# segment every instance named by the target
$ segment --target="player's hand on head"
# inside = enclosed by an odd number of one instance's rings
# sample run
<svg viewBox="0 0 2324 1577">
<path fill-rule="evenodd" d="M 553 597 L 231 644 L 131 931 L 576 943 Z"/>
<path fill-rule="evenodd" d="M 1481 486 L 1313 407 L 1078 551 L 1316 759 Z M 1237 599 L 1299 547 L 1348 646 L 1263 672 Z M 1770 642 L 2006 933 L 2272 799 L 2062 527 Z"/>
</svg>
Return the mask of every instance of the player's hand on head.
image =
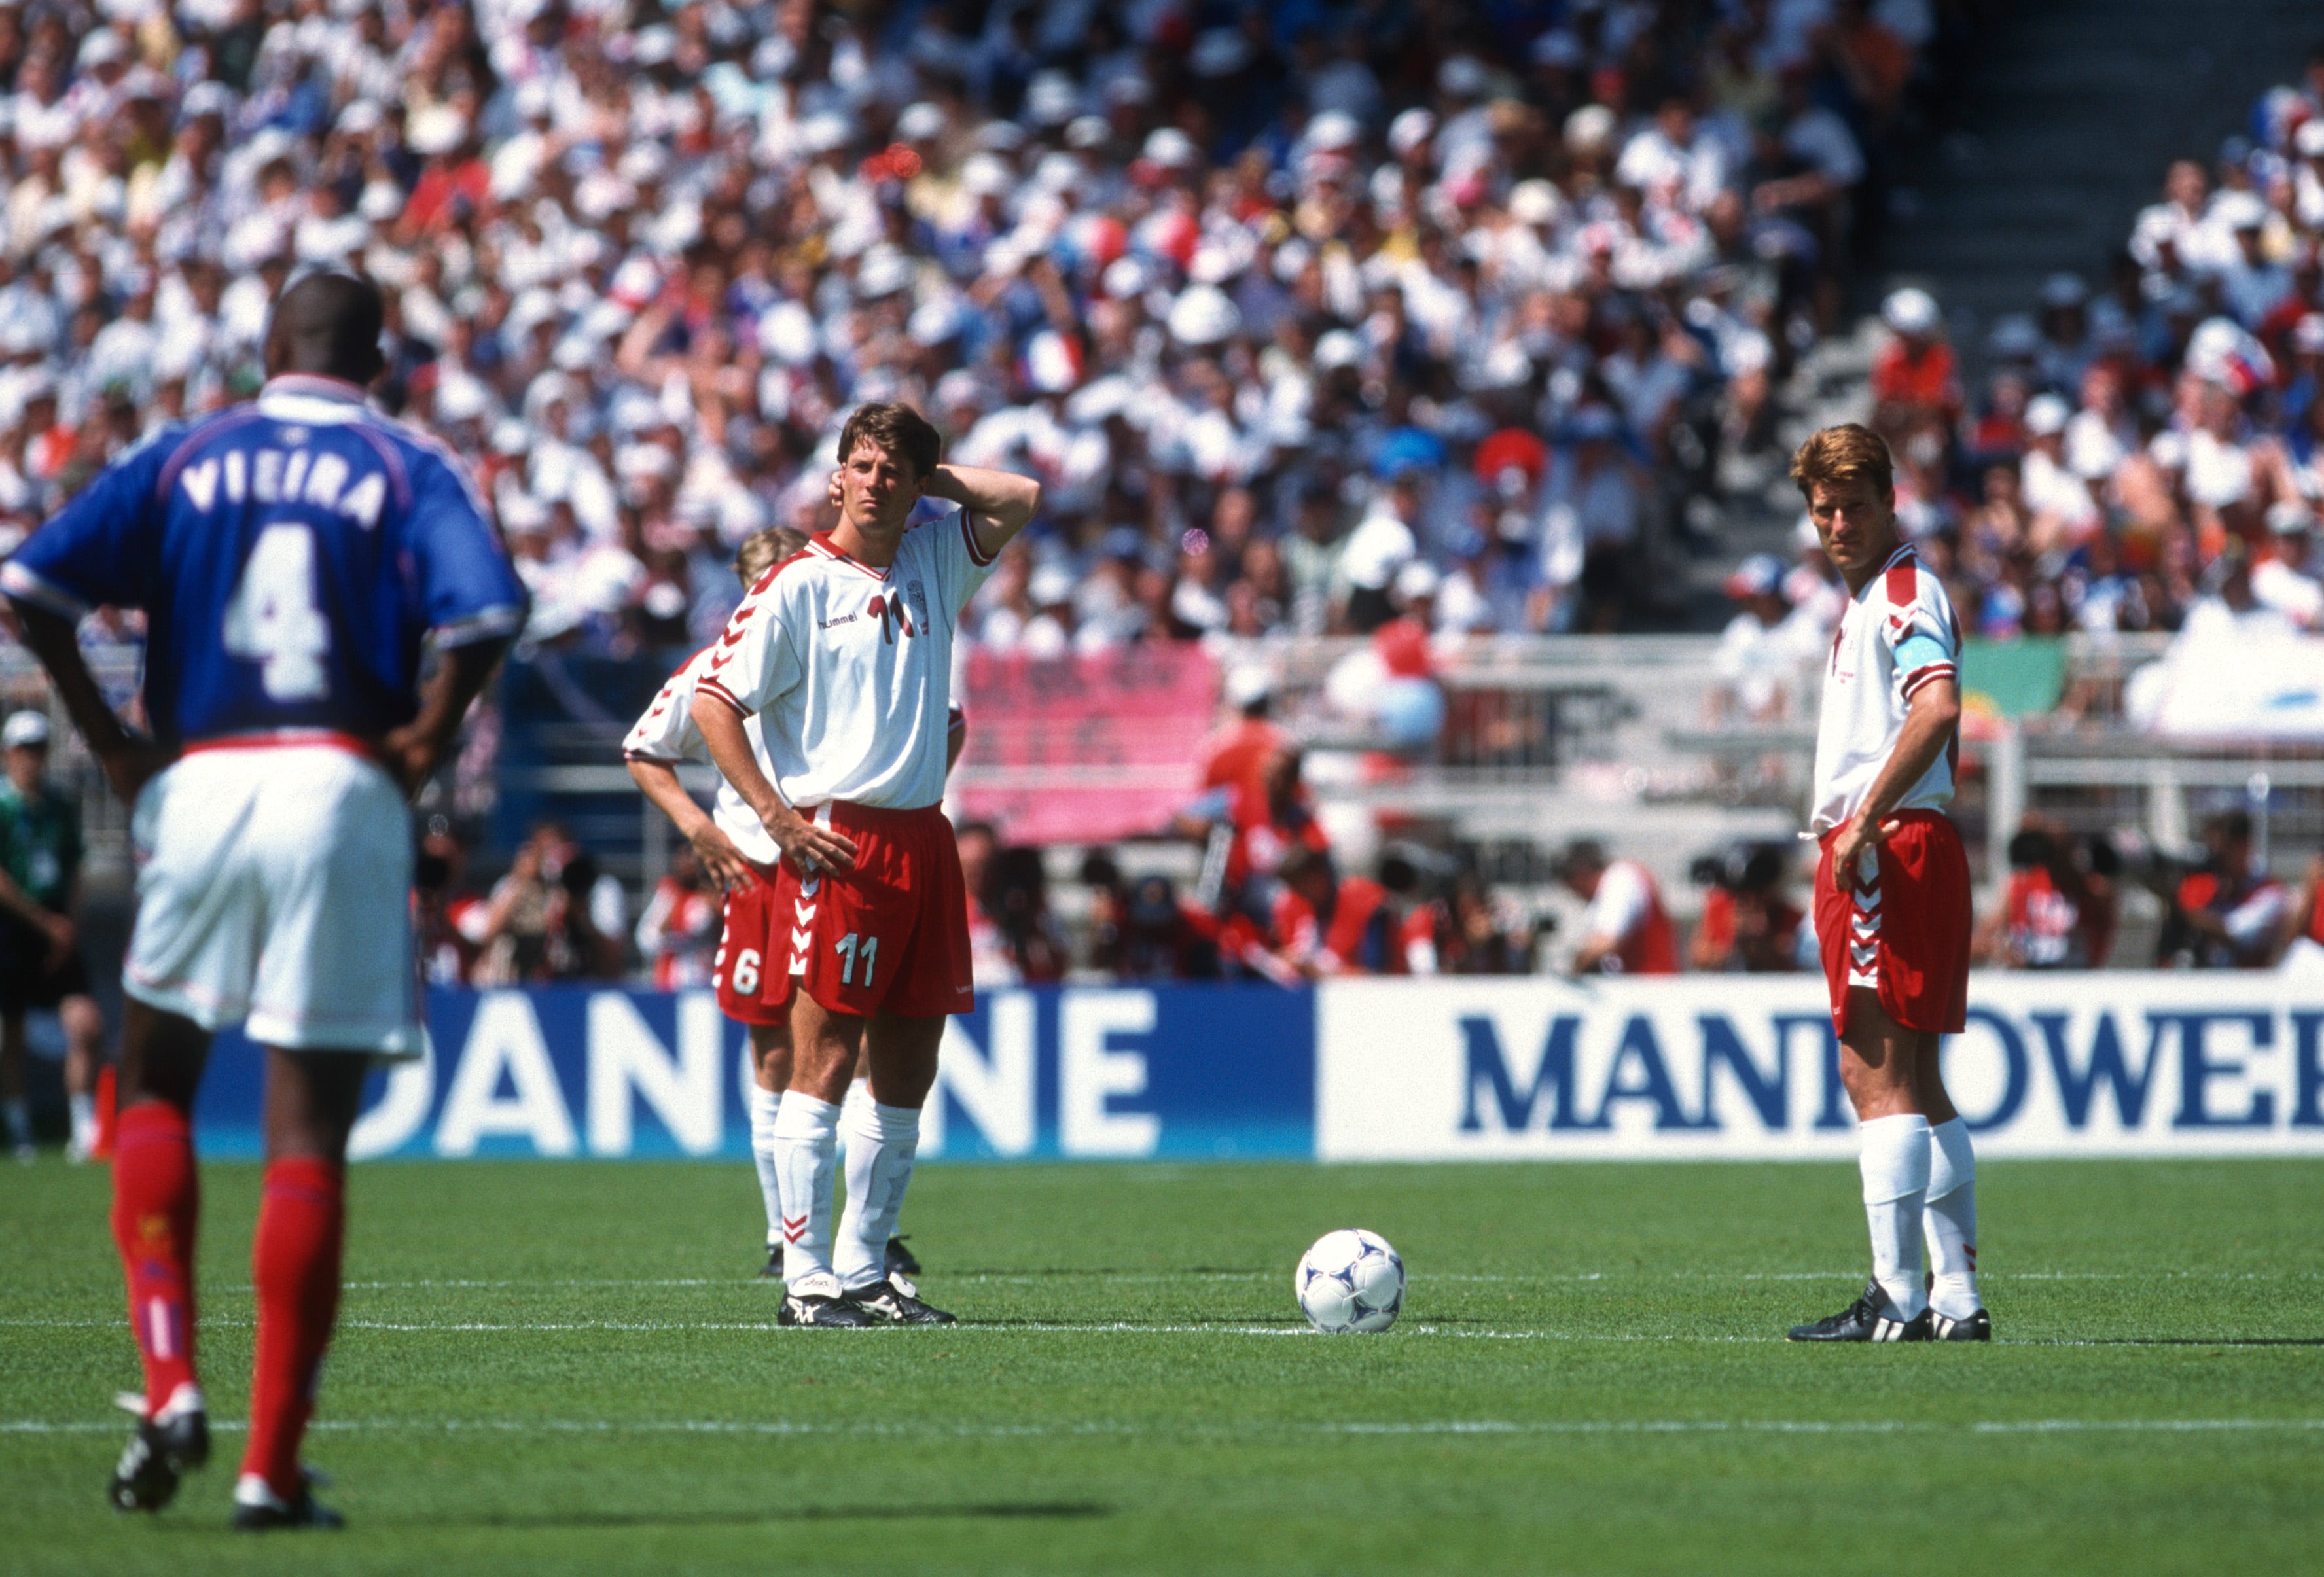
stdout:
<svg viewBox="0 0 2324 1577">
<path fill-rule="evenodd" d="M 843 508 L 844 500 L 844 470 L 835 468 L 830 477 L 826 498 L 828 505 L 835 509 Z"/>
</svg>

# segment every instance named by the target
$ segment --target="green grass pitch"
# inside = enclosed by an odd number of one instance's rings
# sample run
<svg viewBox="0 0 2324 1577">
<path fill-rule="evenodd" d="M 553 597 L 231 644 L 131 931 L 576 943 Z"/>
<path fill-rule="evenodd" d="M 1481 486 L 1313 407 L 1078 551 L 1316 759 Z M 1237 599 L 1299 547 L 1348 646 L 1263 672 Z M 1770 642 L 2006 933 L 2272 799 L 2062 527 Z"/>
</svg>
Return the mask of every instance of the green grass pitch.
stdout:
<svg viewBox="0 0 2324 1577">
<path fill-rule="evenodd" d="M 906 1210 L 930 1296 L 968 1323 L 942 1331 L 788 1332 L 774 1327 L 775 1290 L 752 1278 L 761 1227 L 754 1178 L 739 1164 L 375 1165 L 355 1176 L 346 1301 L 309 1459 L 336 1476 L 346 1533 L 241 1538 L 223 1531 L 240 1432 L 160 1517 L 117 1516 L 101 1493 L 125 1429 L 106 1402 L 137 1378 L 105 1222 L 106 1176 L 51 1162 L 9 1174 L 0 1222 L 0 1569 L 10 1572 L 551 1571 L 1271 1572 L 2093 1572 L 2313 1571 L 2324 1557 L 2324 1175 L 2313 1162 L 1988 1163 L 1979 1182 L 1988 1296 L 2002 1340 L 1990 1347 L 1795 1348 L 1780 1332 L 1853 1296 L 1865 1254 L 1854 1168 L 1841 1166 L 927 1166 Z M 1385 1336 L 1323 1338 L 1298 1325 L 1288 1275 L 1314 1236 L 1351 1223 L 1386 1233 L 1413 1273 L 1404 1320 Z M 255 1168 L 219 1165 L 206 1173 L 203 1357 L 217 1417 L 240 1420 L 252 1336 L 246 1270 Z"/>
</svg>

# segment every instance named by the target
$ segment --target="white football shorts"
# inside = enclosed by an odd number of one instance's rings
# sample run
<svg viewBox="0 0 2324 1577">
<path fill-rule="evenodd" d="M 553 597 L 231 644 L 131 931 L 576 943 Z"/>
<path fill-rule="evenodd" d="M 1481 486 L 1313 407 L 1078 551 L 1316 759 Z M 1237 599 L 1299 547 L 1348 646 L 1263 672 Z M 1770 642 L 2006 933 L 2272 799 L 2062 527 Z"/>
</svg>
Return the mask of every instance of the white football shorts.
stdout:
<svg viewBox="0 0 2324 1577">
<path fill-rule="evenodd" d="M 195 750 L 146 785 L 131 818 L 139 903 L 123 980 L 127 995 L 215 1031 L 240 1022 L 254 1043 L 289 1049 L 344 1051 L 401 1058 L 420 1055 L 421 1034 L 409 906 L 412 868 L 409 812 L 399 788 L 379 765 L 343 747 L 302 744 Z"/>
</svg>

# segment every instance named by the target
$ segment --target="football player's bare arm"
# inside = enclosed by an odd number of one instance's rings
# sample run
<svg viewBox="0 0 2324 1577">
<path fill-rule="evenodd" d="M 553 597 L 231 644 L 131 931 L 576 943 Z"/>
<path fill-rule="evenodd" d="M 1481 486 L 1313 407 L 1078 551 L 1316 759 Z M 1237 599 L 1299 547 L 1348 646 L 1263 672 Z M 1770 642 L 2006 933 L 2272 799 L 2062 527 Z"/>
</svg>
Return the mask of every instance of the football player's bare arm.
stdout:
<svg viewBox="0 0 2324 1577">
<path fill-rule="evenodd" d="M 693 848 L 705 871 L 723 891 L 748 887 L 756 879 L 735 844 L 686 791 L 674 767 L 668 762 L 635 756 L 627 759 L 627 768 L 649 802 L 663 812 Z"/>
<path fill-rule="evenodd" d="M 1833 845 L 1831 868 L 1834 883 L 1840 891 L 1848 891 L 1860 852 L 1885 840 L 1896 825 L 1885 820 L 1899 801 L 1919 782 L 1947 748 L 1958 725 L 1960 711 L 1957 687 L 1950 678 L 1932 678 L 1913 695 L 1895 744 L 1862 805 Z"/>
<path fill-rule="evenodd" d="M 171 756 L 143 736 L 132 732 L 106 703 L 80 651 L 73 622 L 34 604 L 11 599 L 23 642 L 35 655 L 48 673 L 69 715 L 123 803 L 133 803 L 144 782 L 168 764 Z"/>
<path fill-rule="evenodd" d="M 475 699 L 480 694 L 512 641 L 505 638 L 474 641 L 444 651 L 435 671 L 421 687 L 419 710 L 410 722 L 389 733 L 380 744 L 386 765 L 408 792 L 416 790 L 432 772 L 451 742 Z"/>
<path fill-rule="evenodd" d="M 818 826 L 788 805 L 760 768 L 745 732 L 742 713 L 712 694 L 697 692 L 691 703 L 690 715 L 715 766 L 761 822 L 780 850 L 800 873 L 811 875 L 823 869 L 852 870 L 857 851 L 853 842 L 828 828 Z"/>
<path fill-rule="evenodd" d="M 984 467 L 939 464 L 929 475 L 923 490 L 925 496 L 958 503 L 968 512 L 979 551 L 987 558 L 999 551 L 1028 524 L 1038 509 L 1042 488 L 1034 479 Z"/>
</svg>

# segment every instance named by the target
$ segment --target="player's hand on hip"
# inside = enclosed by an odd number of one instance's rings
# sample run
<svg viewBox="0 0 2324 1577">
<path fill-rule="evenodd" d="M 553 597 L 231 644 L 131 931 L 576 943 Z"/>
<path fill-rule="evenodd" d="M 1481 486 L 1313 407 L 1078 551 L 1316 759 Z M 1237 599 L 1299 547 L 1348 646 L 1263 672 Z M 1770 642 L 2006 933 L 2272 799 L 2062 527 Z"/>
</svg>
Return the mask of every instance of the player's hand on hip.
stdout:
<svg viewBox="0 0 2324 1577">
<path fill-rule="evenodd" d="M 1843 895 L 1849 892 L 1862 855 L 1868 850 L 1877 850 L 1902 824 L 1895 818 L 1873 823 L 1860 817 L 1849 823 L 1834 844 L 1831 869 L 1835 890 Z"/>
<path fill-rule="evenodd" d="M 793 808 L 786 807 L 771 816 L 761 817 L 765 826 L 795 870 L 804 876 L 814 876 L 825 870 L 843 872 L 853 869 L 857 853 L 854 843 L 829 828 L 816 824 Z"/>
<path fill-rule="evenodd" d="M 715 825 L 708 825 L 688 840 L 706 873 L 723 891 L 738 891 L 749 888 L 756 879 L 754 872 L 728 835 Z"/>
<path fill-rule="evenodd" d="M 50 948 L 43 965 L 44 972 L 52 973 L 62 965 L 70 955 L 76 938 L 76 927 L 69 917 L 60 914 L 47 916 L 43 922 L 43 928 L 50 937 Z"/>
<path fill-rule="evenodd" d="M 443 744 L 430 733 L 411 724 L 390 732 L 381 742 L 379 754 L 381 763 L 409 796 L 416 794 L 438 766 Z"/>
</svg>

